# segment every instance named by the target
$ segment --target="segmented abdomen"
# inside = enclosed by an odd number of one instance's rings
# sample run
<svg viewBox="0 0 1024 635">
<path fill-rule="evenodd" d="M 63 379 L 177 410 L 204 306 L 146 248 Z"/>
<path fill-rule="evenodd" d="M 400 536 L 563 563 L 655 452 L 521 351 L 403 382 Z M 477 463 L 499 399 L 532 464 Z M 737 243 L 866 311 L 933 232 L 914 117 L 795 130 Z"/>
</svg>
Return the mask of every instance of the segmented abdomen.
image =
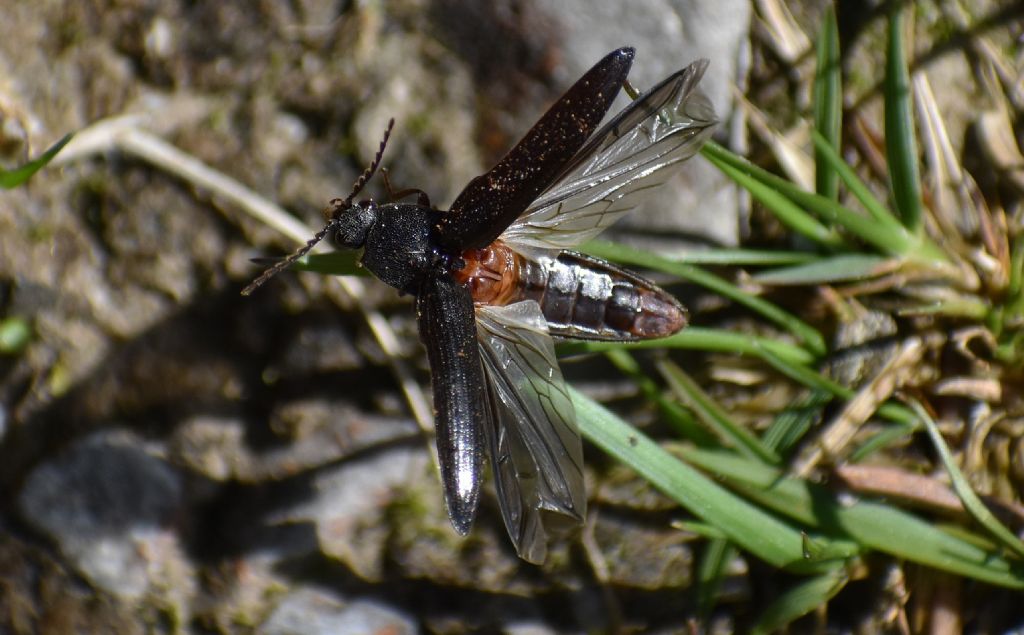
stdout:
<svg viewBox="0 0 1024 635">
<path fill-rule="evenodd" d="M 534 260 L 526 258 L 499 241 L 484 249 L 467 251 L 463 256 L 466 266 L 455 274 L 457 279 L 469 286 L 476 304 L 505 305 L 526 299 L 537 301 L 547 321 L 551 334 L 560 337 L 619 341 L 665 337 L 682 329 L 687 323 L 686 310 L 669 294 L 642 278 L 602 260 L 571 252 L 563 252 L 557 257 L 541 256 Z"/>
</svg>

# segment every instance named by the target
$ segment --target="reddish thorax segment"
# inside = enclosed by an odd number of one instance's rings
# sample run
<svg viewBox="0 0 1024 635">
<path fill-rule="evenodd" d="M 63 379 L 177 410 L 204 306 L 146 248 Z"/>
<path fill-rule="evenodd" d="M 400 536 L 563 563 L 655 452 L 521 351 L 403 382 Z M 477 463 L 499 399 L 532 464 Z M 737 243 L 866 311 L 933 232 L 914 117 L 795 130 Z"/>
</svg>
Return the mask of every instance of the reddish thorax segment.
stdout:
<svg viewBox="0 0 1024 635">
<path fill-rule="evenodd" d="M 462 256 L 465 266 L 453 274 L 457 282 L 468 286 L 476 305 L 506 306 L 520 299 L 520 257 L 510 248 L 499 240 L 488 246 L 480 249 L 470 249 L 463 252 Z"/>
</svg>

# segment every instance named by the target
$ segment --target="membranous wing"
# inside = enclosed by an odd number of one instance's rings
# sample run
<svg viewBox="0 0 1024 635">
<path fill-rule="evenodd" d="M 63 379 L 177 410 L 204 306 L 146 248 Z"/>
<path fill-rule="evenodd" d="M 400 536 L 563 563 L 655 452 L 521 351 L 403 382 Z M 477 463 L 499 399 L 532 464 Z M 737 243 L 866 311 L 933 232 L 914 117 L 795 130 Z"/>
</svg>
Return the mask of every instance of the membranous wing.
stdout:
<svg viewBox="0 0 1024 635">
<path fill-rule="evenodd" d="M 702 59 L 667 78 L 635 100 L 593 136 L 565 167 L 560 177 L 501 236 L 502 240 L 516 247 L 548 249 L 570 249 L 595 236 L 636 206 L 645 191 L 659 185 L 674 173 L 671 167 L 693 156 L 710 136 L 717 121 L 712 104 L 697 86 L 709 62 Z"/>
<path fill-rule="evenodd" d="M 477 307 L 478 338 L 486 381 L 492 425 L 486 432 L 503 520 L 520 557 L 538 564 L 545 559 L 549 533 L 582 523 L 586 504 L 581 441 L 575 421 L 575 413 L 557 362 L 552 339 L 548 334 L 545 320 L 536 302 L 525 301 L 502 307 L 492 306 Z"/>
</svg>

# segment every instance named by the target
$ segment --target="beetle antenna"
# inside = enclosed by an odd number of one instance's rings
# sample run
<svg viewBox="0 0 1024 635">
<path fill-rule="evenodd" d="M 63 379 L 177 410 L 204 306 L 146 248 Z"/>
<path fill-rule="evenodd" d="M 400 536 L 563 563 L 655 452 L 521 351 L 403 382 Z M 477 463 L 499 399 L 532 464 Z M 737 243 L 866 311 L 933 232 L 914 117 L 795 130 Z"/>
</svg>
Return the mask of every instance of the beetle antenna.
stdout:
<svg viewBox="0 0 1024 635">
<path fill-rule="evenodd" d="M 352 202 L 381 165 L 383 155 L 395 123 L 394 118 L 390 118 L 377 152 L 372 162 L 363 172 L 356 181 L 350 194 L 342 201 L 334 200 L 324 213 L 330 213 L 329 218 L 334 218 L 342 211 L 349 208 Z"/>
<path fill-rule="evenodd" d="M 343 211 L 351 207 L 352 201 L 364 187 L 380 166 L 385 149 L 394 125 L 394 119 L 390 118 L 378 150 L 373 160 L 356 181 L 351 192 L 344 200 L 338 199 L 333 199 L 323 213 L 327 221 L 324 227 L 316 233 L 306 244 L 290 255 L 278 261 L 272 266 L 267 269 L 242 290 L 241 294 L 246 297 L 273 277 L 307 254 L 314 247 L 328 234 Z"/>
<path fill-rule="evenodd" d="M 270 279 L 288 267 L 297 260 L 305 255 L 318 243 L 324 238 L 334 225 L 333 218 L 320 230 L 303 246 L 285 258 L 278 260 L 275 264 L 264 271 L 260 276 L 255 279 L 241 291 L 242 296 L 247 296 L 261 286 Z"/>
</svg>

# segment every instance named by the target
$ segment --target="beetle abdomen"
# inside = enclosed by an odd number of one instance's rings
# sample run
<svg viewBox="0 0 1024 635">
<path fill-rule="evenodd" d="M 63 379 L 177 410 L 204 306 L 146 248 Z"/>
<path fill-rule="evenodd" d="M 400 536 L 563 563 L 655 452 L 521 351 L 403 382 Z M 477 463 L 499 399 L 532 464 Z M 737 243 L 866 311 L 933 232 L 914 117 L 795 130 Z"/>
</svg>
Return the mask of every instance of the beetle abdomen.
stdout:
<svg viewBox="0 0 1024 635">
<path fill-rule="evenodd" d="M 572 252 L 562 252 L 557 258 L 545 256 L 530 260 L 499 241 L 484 249 L 468 251 L 462 255 L 467 265 L 454 276 L 471 289 L 475 304 L 504 306 L 525 299 L 538 301 L 552 335 L 566 338 L 620 341 L 665 337 L 682 329 L 687 323 L 686 310 L 670 295 L 644 279 L 602 260 Z"/>
<path fill-rule="evenodd" d="M 628 340 L 666 337 L 682 329 L 687 323 L 687 312 L 673 297 L 642 278 L 602 260 L 571 252 L 564 252 L 556 258 L 542 257 L 534 261 L 524 260 L 521 285 L 525 299 L 534 299 L 540 304 L 552 335 L 581 339 Z"/>
</svg>

